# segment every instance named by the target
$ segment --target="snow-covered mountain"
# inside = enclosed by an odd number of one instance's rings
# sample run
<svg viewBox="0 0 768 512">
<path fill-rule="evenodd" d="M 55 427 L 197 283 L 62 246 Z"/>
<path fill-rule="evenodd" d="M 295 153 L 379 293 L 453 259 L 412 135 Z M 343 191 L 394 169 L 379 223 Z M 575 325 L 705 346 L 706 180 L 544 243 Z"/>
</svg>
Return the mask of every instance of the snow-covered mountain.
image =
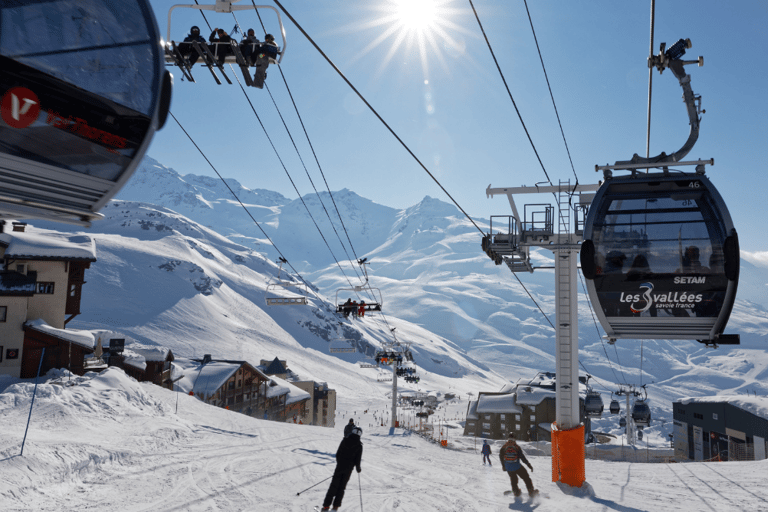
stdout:
<svg viewBox="0 0 768 512">
<path fill-rule="evenodd" d="M 521 277 L 535 304 L 505 266 L 495 266 L 480 249 L 480 233 L 454 206 L 430 197 L 403 211 L 377 204 L 348 190 L 310 195 L 293 201 L 271 191 L 247 189 L 235 181 L 179 174 L 149 158 L 105 212 L 107 219 L 95 223 L 89 233 L 96 238 L 99 260 L 88 272 L 82 315 L 70 324 L 79 328 L 120 328 L 141 342 L 163 344 L 184 355 L 211 353 L 216 357 L 255 359 L 280 355 L 298 372 L 344 389 L 372 383 L 353 363 L 389 337 L 389 329 L 394 326 L 399 340 L 413 343 L 418 365 L 423 369 L 421 387 L 497 390 L 502 382 L 554 369 L 553 331 L 536 304 L 554 321 L 553 273 L 544 269 Z M 694 341 L 618 341 L 614 347 L 602 341 L 583 293 L 579 296 L 581 368 L 595 377 L 591 383 L 606 396 L 622 384 L 647 384 L 654 417 L 663 420 L 645 433 L 664 443 L 671 428 L 671 402 L 682 396 L 723 393 L 768 392 L 766 284 L 768 269 L 743 261 L 740 294 L 727 331 L 742 334 L 742 345 L 711 350 Z M 328 302 L 313 298 L 311 308 L 265 307 L 264 290 L 277 273 L 276 252 L 253 219 L 294 267 Z M 339 319 L 332 310 L 338 291 L 340 300 L 346 300 L 352 286 L 361 284 L 359 267 L 350 263 L 349 259 L 368 257 L 370 285 L 382 292 L 385 315 L 372 315 L 361 322 Z M 328 343 L 353 340 L 362 352 L 354 355 L 328 354 Z M 600 430 L 618 430 L 617 420 L 605 417 L 595 422 Z M 232 189 L 254 218 L 247 215 L 228 189 Z M 551 254 L 537 253 L 541 265 L 551 261 Z M 306 214 L 306 203 L 315 222 Z M 345 222 L 338 222 L 337 208 Z M 482 229 L 488 222 L 477 219 Z"/>
</svg>

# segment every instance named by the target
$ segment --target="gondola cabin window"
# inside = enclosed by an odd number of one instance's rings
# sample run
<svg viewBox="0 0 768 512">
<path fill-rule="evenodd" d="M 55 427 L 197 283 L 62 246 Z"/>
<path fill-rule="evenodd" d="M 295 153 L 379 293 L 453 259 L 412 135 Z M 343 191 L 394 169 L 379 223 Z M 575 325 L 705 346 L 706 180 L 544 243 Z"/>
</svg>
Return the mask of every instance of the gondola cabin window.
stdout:
<svg viewBox="0 0 768 512">
<path fill-rule="evenodd" d="M 7 312 L 7 306 L 0 306 L 0 322 L 6 322 Z"/>
</svg>

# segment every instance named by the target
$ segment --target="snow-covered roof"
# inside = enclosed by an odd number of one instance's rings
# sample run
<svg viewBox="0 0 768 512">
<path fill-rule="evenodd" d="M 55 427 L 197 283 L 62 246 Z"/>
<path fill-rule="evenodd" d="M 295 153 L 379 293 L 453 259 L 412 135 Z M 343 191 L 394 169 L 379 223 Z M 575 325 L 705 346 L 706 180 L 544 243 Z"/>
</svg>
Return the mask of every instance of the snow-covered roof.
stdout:
<svg viewBox="0 0 768 512">
<path fill-rule="evenodd" d="M 53 231 L 36 229 L 28 225 L 25 232 L 13 232 L 0 233 L 0 243 L 7 246 L 5 253 L 6 257 L 22 259 L 86 260 L 91 261 L 96 261 L 96 250 L 95 241 L 89 236 L 81 234 L 61 233 Z"/>
<path fill-rule="evenodd" d="M 476 401 L 471 401 L 469 405 L 469 409 L 466 418 L 475 420 L 479 419 L 477 413 L 477 408 L 478 402 Z"/>
<path fill-rule="evenodd" d="M 189 368 L 185 372 L 185 378 L 192 378 L 192 390 L 195 394 L 207 399 L 217 392 L 232 375 L 240 368 L 241 364 L 222 362 L 210 362 L 204 365 L 197 363 L 197 367 Z"/>
<path fill-rule="evenodd" d="M 143 358 L 145 361 L 156 362 L 165 361 L 170 355 L 172 359 L 172 354 L 169 348 L 160 346 L 154 346 L 132 343 L 127 351 L 135 353 L 139 357 Z"/>
<path fill-rule="evenodd" d="M 35 319 L 25 323 L 26 326 L 35 330 L 89 349 L 93 349 L 95 345 L 95 335 L 90 331 L 70 329 L 61 329 L 55 328 L 49 325 L 42 319 Z"/>
<path fill-rule="evenodd" d="M 684 405 L 695 403 L 728 403 L 751 413 L 757 416 L 768 419 L 768 397 L 758 396 L 750 396 L 738 395 L 734 396 L 726 395 L 715 395 L 717 396 L 697 397 L 688 397 L 680 399 L 679 402 Z"/>
<path fill-rule="evenodd" d="M 517 387 L 517 404 L 533 406 L 540 404 L 547 397 L 555 398 L 555 392 L 549 389 L 533 386 L 521 385 Z"/>
<path fill-rule="evenodd" d="M 478 400 L 477 413 L 521 413 L 522 409 L 515 403 L 515 394 L 506 394 L 502 395 L 481 395 Z"/>
<path fill-rule="evenodd" d="M 310 398 L 310 394 L 303 390 L 278 377 L 270 376 L 269 380 L 266 384 L 266 398 L 272 398 L 277 396 L 281 396 L 287 393 L 286 405 L 305 400 Z"/>
</svg>

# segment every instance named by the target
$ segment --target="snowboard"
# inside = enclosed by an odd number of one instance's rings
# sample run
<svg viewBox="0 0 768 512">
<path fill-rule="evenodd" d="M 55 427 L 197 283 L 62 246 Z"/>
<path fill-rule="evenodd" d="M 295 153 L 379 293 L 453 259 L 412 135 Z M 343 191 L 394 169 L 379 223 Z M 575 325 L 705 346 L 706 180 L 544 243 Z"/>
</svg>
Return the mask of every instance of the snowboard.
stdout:
<svg viewBox="0 0 768 512">
<path fill-rule="evenodd" d="M 515 498 L 518 498 L 529 497 L 530 500 L 534 500 L 540 498 L 548 498 L 549 496 L 545 494 L 543 494 L 538 491 L 537 490 L 533 496 L 528 496 L 527 494 L 523 493 L 519 495 L 515 496 Z M 502 493 L 506 496 L 510 495 L 514 495 L 514 493 L 511 489 Z"/>
</svg>

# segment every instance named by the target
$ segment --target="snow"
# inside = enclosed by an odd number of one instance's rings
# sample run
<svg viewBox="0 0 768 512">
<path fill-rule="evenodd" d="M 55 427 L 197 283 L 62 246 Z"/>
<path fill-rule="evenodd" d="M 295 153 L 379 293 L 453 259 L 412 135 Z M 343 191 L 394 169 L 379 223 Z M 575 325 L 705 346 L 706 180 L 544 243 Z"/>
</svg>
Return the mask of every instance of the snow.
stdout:
<svg viewBox="0 0 768 512">
<path fill-rule="evenodd" d="M 93 349 L 96 343 L 94 335 L 92 332 L 86 330 L 68 329 L 61 329 L 55 328 L 49 325 L 42 319 L 34 319 L 25 323 L 36 330 L 89 349 Z"/>
<path fill-rule="evenodd" d="M 478 400 L 477 413 L 522 413 L 522 409 L 516 404 L 514 395 L 510 394 L 504 395 L 481 395 Z"/>
<path fill-rule="evenodd" d="M 741 396 L 715 395 L 717 396 L 697 397 L 690 397 L 682 398 L 678 401 L 684 405 L 695 403 L 728 403 L 734 406 L 742 409 L 762 418 L 768 419 L 768 397 L 758 396 Z"/>
<path fill-rule="evenodd" d="M 23 456 L 19 454 L 34 386 L 32 382 L 12 383 L 0 396 L 0 500 L 7 511 L 36 510 L 43 512 L 69 510 L 245 511 L 258 510 L 304 512 L 321 503 L 335 465 L 334 456 L 349 416 L 364 427 L 362 473 L 350 480 L 341 510 L 417 512 L 534 510 L 579 512 L 601 510 L 645 511 L 674 510 L 758 511 L 768 509 L 768 496 L 763 490 L 768 461 L 665 464 L 642 464 L 643 450 L 638 451 L 634 462 L 586 460 L 587 483 L 580 490 L 551 482 L 551 462 L 547 443 L 520 443 L 533 467 L 532 482 L 546 496 L 533 501 L 502 495 L 510 487 L 507 474 L 499 470 L 497 453 L 503 441 L 491 441 L 494 466 L 483 466 L 479 440 L 458 436 L 449 428 L 448 449 L 397 428 L 391 436 L 388 428 L 373 424 L 373 408 L 383 412 L 387 401 L 360 393 L 345 398 L 335 428 L 268 422 L 204 404 L 201 400 L 147 383 L 138 383 L 116 368 L 79 377 L 56 371 L 39 382 Z M 465 400 L 441 404 L 441 413 L 448 417 L 466 408 Z"/>
<path fill-rule="evenodd" d="M 81 313 L 67 327 L 127 340 L 126 353 L 133 343 L 173 350 L 178 392 L 132 381 L 119 372 L 81 377 L 51 374 L 39 386 L 23 457 L 18 457 L 34 383 L 0 376 L 0 503 L 9 510 L 304 510 L 319 503 L 326 488 L 324 483 L 297 497 L 296 493 L 330 476 L 343 425 L 353 416 L 363 428 L 365 449 L 361 479 L 350 481 L 344 510 L 368 510 L 428 511 L 563 510 L 768 510 L 763 489 L 767 462 L 647 464 L 668 456 L 673 402 L 687 396 L 766 394 L 768 312 L 765 307 L 766 269 L 744 264 L 739 295 L 728 330 L 742 333 L 742 346 L 710 350 L 693 341 L 630 341 L 607 347 L 595 333 L 587 301 L 580 296 L 580 361 L 604 395 L 624 385 L 648 383 L 654 421 L 639 447 L 625 447 L 615 414 L 593 420 L 594 430 L 615 436 L 608 445 L 588 445 L 587 488 L 575 491 L 552 484 L 548 443 L 522 443 L 534 467 L 534 483 L 550 497 L 540 503 L 514 502 L 500 493 L 510 487 L 508 477 L 496 468 L 483 467 L 473 439 L 462 437 L 469 393 L 519 389 L 526 381 L 541 385 L 553 382 L 537 372 L 554 369 L 553 332 L 505 267 L 497 267 L 480 252 L 476 230 L 436 199 L 426 199 L 411 209 L 397 210 L 376 204 L 347 190 L 334 195 L 358 252 L 371 257 L 371 284 L 382 289 L 387 314 L 339 320 L 332 303 L 337 289 L 349 287 L 330 260 L 299 203 L 273 193 L 235 188 L 247 197 L 250 211 L 318 293 L 307 308 L 267 308 L 264 303 L 266 285 L 278 274 L 273 246 L 253 233 L 253 223 L 227 198 L 216 180 L 139 172 L 125 189 L 131 198 L 155 200 L 159 205 L 112 200 L 103 210 L 105 217 L 86 232 L 97 244 L 99 260 L 87 271 Z M 199 384 L 204 393 L 232 374 L 225 364 L 198 379 L 199 363 L 186 363 L 203 355 L 255 364 L 278 357 L 302 380 L 325 382 L 337 392 L 336 429 L 266 422 L 207 405 L 187 393 Z M 390 329 L 411 346 L 421 381 L 417 386 L 398 380 L 400 391 L 437 398 L 439 406 L 428 422 L 448 432 L 448 449 L 398 429 L 389 435 L 390 382 L 377 382 L 377 369 L 359 368 L 390 336 Z M 553 318 L 552 272 L 539 271 L 523 279 L 540 306 Z M 342 338 L 359 350 L 352 354 L 329 354 L 329 343 Z M 404 409 L 399 419 L 414 425 L 416 409 Z M 551 264 L 551 253 L 540 252 L 541 262 Z M 309 195 L 308 203 L 319 208 L 318 195 Z M 449 392 L 462 400 L 440 401 Z"/>
<path fill-rule="evenodd" d="M 22 259 L 31 258 L 97 261 L 95 241 L 89 236 L 82 234 L 68 234 L 47 230 L 43 230 L 27 225 L 24 232 L 13 231 L 0 233 L 0 244 L 7 245 L 4 256 Z M 10 225 L 6 225 L 6 230 L 10 230 Z"/>
<path fill-rule="evenodd" d="M 541 403 L 544 399 L 550 397 L 554 399 L 556 395 L 554 391 L 548 389 L 533 387 L 518 386 L 517 391 L 517 403 L 523 405 L 535 406 Z"/>
</svg>

